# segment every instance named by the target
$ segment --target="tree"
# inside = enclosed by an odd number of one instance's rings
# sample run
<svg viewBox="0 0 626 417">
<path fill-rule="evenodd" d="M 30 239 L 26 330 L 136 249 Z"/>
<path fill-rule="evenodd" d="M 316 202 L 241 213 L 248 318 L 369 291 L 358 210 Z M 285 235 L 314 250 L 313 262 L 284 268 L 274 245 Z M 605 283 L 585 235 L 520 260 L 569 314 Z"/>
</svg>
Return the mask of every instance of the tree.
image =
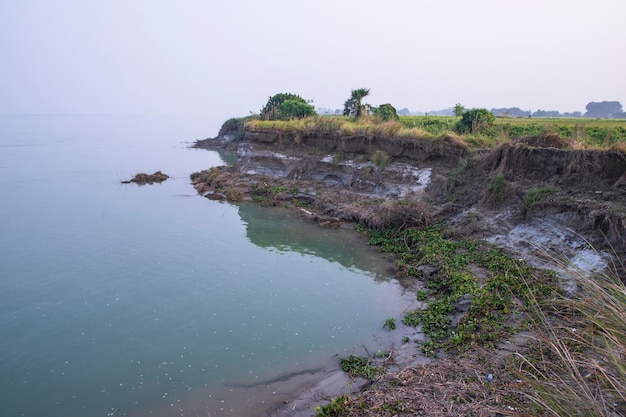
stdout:
<svg viewBox="0 0 626 417">
<path fill-rule="evenodd" d="M 265 106 L 261 109 L 260 114 L 261 118 L 267 120 L 288 119 L 296 117 L 297 118 L 316 114 L 314 108 L 308 102 L 298 95 L 287 93 L 280 93 L 273 96 L 269 97 L 268 101 Z M 288 101 L 292 102 L 283 107 L 281 112 L 281 106 Z M 296 114 L 304 114 L 303 116 L 299 116 Z"/>
<path fill-rule="evenodd" d="M 278 112 L 281 118 L 291 119 L 294 118 L 302 118 L 317 115 L 314 107 L 302 100 L 288 99 L 281 103 L 278 109 Z"/>
<path fill-rule="evenodd" d="M 610 118 L 617 114 L 622 112 L 622 104 L 618 101 L 603 101 L 601 102 L 591 102 L 586 105 L 586 109 L 587 111 L 584 115 L 584 117 L 601 118 Z"/>
<path fill-rule="evenodd" d="M 463 113 L 461 118 L 457 123 L 455 129 L 460 133 L 480 133 L 492 127 L 495 121 L 495 116 L 486 109 L 482 108 L 474 109 L 468 110 Z"/>
<path fill-rule="evenodd" d="M 532 113 L 532 117 L 541 118 L 556 118 L 561 117 L 561 115 L 559 111 L 553 110 L 542 110 L 540 109 Z"/>
<path fill-rule="evenodd" d="M 518 107 L 512 107 L 510 108 L 493 108 L 489 111 L 495 116 L 516 117 L 527 117 L 531 116 L 531 111 L 522 110 Z"/>
<path fill-rule="evenodd" d="M 344 105 L 344 110 L 343 112 L 344 116 L 350 116 L 356 119 L 360 118 L 364 114 L 365 114 L 370 106 L 367 104 L 362 103 L 363 98 L 369 95 L 371 89 L 362 88 L 351 91 L 351 97 L 347 99 Z"/>
<path fill-rule="evenodd" d="M 383 104 L 378 107 L 372 108 L 372 111 L 374 115 L 379 117 L 383 121 L 399 120 L 399 117 L 395 108 L 395 107 L 388 103 L 387 104 Z"/>
<path fill-rule="evenodd" d="M 466 110 L 464 106 L 462 104 L 458 103 L 454 106 L 454 115 L 457 117 L 461 117 L 465 111 Z"/>
</svg>

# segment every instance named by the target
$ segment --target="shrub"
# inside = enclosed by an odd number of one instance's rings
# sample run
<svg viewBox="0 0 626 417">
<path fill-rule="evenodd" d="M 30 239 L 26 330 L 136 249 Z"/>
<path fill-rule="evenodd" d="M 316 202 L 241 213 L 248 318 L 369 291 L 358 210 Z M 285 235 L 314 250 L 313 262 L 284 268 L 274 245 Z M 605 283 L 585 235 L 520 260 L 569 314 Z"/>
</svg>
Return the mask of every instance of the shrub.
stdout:
<svg viewBox="0 0 626 417">
<path fill-rule="evenodd" d="M 316 114 L 314 110 L 313 106 L 309 105 L 307 101 L 298 95 L 290 93 L 280 93 L 273 96 L 269 97 L 268 101 L 261 110 L 260 113 L 261 118 L 265 120 L 282 120 L 294 118 L 299 118 L 314 115 Z"/>
<path fill-rule="evenodd" d="M 379 117 L 383 121 L 395 121 L 400 120 L 396 110 L 392 105 L 387 103 L 379 106 L 372 109 L 374 115 Z"/>
<path fill-rule="evenodd" d="M 302 100 L 287 99 L 279 106 L 278 110 L 280 117 L 288 119 L 297 118 L 302 118 L 316 115 L 314 107 Z"/>
<path fill-rule="evenodd" d="M 457 123 L 455 129 L 458 133 L 473 133 L 471 134 L 485 132 L 492 128 L 495 121 L 495 116 L 486 109 L 482 108 L 474 109 L 466 111 L 462 114 L 461 118 Z"/>
</svg>

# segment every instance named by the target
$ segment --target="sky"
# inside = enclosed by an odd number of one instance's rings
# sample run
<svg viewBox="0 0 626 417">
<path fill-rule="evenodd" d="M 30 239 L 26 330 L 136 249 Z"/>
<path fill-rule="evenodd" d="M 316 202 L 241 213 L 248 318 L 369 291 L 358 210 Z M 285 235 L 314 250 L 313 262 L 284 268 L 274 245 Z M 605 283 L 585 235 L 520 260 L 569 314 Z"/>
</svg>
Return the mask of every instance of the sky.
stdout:
<svg viewBox="0 0 626 417">
<path fill-rule="evenodd" d="M 414 111 L 440 110 L 460 103 L 469 108 L 519 107 L 525 110 L 583 111 L 588 101 L 620 101 L 626 106 L 626 0 L 535 0 L 513 1 L 491 0 L 377 0 L 0 0 L 0 114 L 85 113 L 211 114 L 224 119 L 257 113 L 271 95 L 286 92 L 300 95 L 318 107 L 340 109 L 353 88 L 370 88 L 369 104 L 376 105 L 387 103 Z"/>
</svg>

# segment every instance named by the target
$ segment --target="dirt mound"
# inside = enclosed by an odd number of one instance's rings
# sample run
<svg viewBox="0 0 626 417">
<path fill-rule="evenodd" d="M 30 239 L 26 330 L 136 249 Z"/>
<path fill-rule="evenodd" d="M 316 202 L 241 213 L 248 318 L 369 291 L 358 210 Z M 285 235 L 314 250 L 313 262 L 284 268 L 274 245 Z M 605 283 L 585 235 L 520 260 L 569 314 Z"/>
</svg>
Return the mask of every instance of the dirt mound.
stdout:
<svg viewBox="0 0 626 417">
<path fill-rule="evenodd" d="M 543 148 L 548 148 L 565 149 L 569 147 L 569 145 L 566 140 L 563 139 L 557 135 L 545 134 L 547 135 L 535 136 L 527 136 L 516 139 L 512 142 L 515 144 L 520 144 L 532 147 Z"/>
</svg>

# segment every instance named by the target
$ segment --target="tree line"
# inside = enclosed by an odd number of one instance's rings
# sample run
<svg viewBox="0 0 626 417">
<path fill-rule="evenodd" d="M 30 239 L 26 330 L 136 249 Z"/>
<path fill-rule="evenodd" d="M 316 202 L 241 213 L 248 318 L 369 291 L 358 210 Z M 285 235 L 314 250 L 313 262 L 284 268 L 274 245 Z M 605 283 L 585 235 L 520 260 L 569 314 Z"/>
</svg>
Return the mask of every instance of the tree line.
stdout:
<svg viewBox="0 0 626 417">
<path fill-rule="evenodd" d="M 460 118 L 456 130 L 460 133 L 476 133 L 493 125 L 495 116 L 516 117 L 576 117 L 599 118 L 626 118 L 626 114 L 619 101 L 604 101 L 600 102 L 591 102 L 587 104 L 585 113 L 575 112 L 562 114 L 557 111 L 536 110 L 536 112 L 524 111 L 517 107 L 493 109 L 489 110 L 482 108 L 467 109 L 459 103 L 454 106 L 453 114 Z M 310 100 L 306 100 L 298 95 L 290 93 L 280 93 L 271 96 L 260 111 L 260 118 L 264 120 L 286 120 L 297 119 L 318 115 Z M 392 104 L 388 103 L 375 107 L 363 101 L 370 93 L 370 89 L 366 88 L 353 89 L 344 104 L 343 115 L 357 120 L 365 116 L 372 115 L 382 122 L 399 120 L 398 112 Z"/>
</svg>

